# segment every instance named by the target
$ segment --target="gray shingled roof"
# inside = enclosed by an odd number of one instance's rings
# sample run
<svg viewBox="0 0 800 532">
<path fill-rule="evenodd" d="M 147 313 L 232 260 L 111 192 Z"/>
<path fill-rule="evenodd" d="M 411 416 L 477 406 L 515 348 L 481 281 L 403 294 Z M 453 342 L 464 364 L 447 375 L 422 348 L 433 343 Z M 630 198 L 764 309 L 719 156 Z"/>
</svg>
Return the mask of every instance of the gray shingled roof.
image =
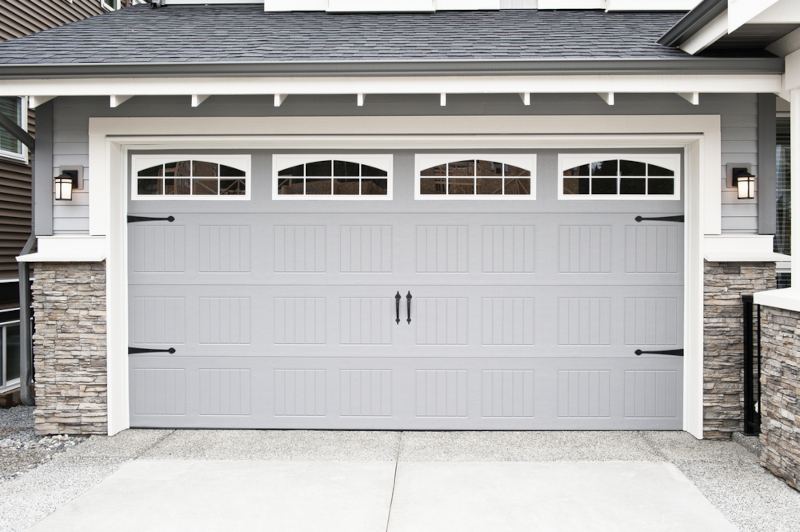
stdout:
<svg viewBox="0 0 800 532">
<path fill-rule="evenodd" d="M 101 15 L 29 36 L 11 40 L 0 45 L 0 64 L 57 64 L 162 63 L 388 61 L 456 61 L 579 59 L 672 59 L 688 57 L 683 51 L 658 45 L 656 41 L 681 18 L 682 12 L 608 13 L 600 10 L 552 11 L 522 10 L 437 12 L 432 14 L 329 14 L 321 12 L 289 13 L 266 13 L 259 4 L 246 5 L 172 6 L 156 9 L 143 5 Z"/>
</svg>

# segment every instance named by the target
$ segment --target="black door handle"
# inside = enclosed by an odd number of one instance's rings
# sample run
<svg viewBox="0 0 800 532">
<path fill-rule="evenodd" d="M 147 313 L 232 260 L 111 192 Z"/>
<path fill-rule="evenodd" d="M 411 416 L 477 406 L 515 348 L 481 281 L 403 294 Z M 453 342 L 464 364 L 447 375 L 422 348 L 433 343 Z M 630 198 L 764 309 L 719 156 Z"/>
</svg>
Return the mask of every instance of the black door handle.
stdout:
<svg viewBox="0 0 800 532">
<path fill-rule="evenodd" d="M 399 324 L 400 322 L 400 304 L 401 296 L 399 292 L 400 291 L 398 291 L 395 297 L 396 303 L 396 323 Z"/>
<path fill-rule="evenodd" d="M 128 347 L 128 354 L 138 354 L 156 352 L 164 352 L 172 354 L 176 352 L 175 348 L 171 347 L 167 349 L 156 349 L 146 348 Z"/>
<path fill-rule="evenodd" d="M 684 357 L 684 350 L 682 349 L 669 350 L 657 351 L 643 351 L 638 348 L 635 352 L 636 355 L 639 356 L 643 354 L 655 354 Z"/>
<path fill-rule="evenodd" d="M 411 315 L 410 317 L 411 311 L 411 302 L 412 296 L 409 291 L 406 297 L 407 301 L 407 321 L 409 325 L 411 322 Z"/>
</svg>

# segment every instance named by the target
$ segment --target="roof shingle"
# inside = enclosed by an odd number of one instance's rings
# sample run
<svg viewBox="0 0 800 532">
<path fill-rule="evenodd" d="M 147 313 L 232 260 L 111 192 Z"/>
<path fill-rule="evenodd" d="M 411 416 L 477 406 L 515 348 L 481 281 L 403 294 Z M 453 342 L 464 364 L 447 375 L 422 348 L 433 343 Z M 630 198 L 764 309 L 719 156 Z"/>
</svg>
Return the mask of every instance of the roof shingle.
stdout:
<svg viewBox="0 0 800 532">
<path fill-rule="evenodd" d="M 154 9 L 141 5 L 98 16 L 0 44 L 0 64 L 10 65 L 163 63 L 310 62 L 403 61 L 455 61 L 605 59 L 677 59 L 691 57 L 683 51 L 658 45 L 656 40 L 681 18 L 682 12 L 610 12 L 586 10 L 539 11 L 535 10 L 455 11 L 425 14 L 331 14 L 320 12 L 288 13 L 265 12 L 259 4 L 243 5 L 177 5 Z"/>
</svg>

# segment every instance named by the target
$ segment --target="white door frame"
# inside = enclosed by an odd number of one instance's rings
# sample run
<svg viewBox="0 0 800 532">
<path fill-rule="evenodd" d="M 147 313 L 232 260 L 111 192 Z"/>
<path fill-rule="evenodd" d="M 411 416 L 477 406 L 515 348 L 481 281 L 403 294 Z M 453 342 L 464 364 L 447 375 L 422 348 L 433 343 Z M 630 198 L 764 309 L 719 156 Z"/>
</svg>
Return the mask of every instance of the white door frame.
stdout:
<svg viewBox="0 0 800 532">
<path fill-rule="evenodd" d="M 108 428 L 109 436 L 129 427 L 127 228 L 127 155 L 129 150 L 164 149 L 322 149 L 326 150 L 395 149 L 518 149 L 681 148 L 684 152 L 685 265 L 684 292 L 684 430 L 702 439 L 703 417 L 703 236 L 720 233 L 721 197 L 720 185 L 721 153 L 720 117 L 716 115 L 618 115 L 610 116 L 460 116 L 438 121 L 435 117 L 180 118 L 89 118 L 89 156 L 93 182 L 90 191 L 90 235 L 106 237 Z"/>
</svg>

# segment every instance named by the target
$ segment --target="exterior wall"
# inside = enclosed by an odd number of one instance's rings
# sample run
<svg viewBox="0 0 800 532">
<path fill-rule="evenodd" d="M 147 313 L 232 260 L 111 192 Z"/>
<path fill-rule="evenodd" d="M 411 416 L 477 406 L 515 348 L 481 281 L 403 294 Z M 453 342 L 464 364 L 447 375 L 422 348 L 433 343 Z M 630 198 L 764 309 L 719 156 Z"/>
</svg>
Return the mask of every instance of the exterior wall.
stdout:
<svg viewBox="0 0 800 532">
<path fill-rule="evenodd" d="M 753 94 L 702 94 L 700 106 L 693 106 L 675 94 L 652 95 L 646 94 L 617 94 L 615 106 L 608 106 L 595 94 L 554 95 L 550 94 L 532 95 L 531 106 L 523 106 L 518 95 L 449 95 L 446 107 L 440 107 L 438 95 L 403 96 L 399 95 L 370 95 L 363 107 L 357 107 L 355 95 L 329 96 L 289 96 L 281 107 L 274 108 L 271 96 L 213 96 L 196 108 L 191 108 L 189 96 L 134 97 L 117 108 L 110 108 L 107 97 L 60 97 L 54 100 L 54 140 L 53 159 L 54 173 L 60 165 L 84 165 L 84 189 L 75 191 L 72 202 L 55 202 L 53 214 L 53 230 L 55 234 L 88 233 L 89 223 L 88 191 L 91 184 L 91 171 L 88 167 L 88 117 L 189 116 L 399 116 L 422 115 L 446 117 L 452 115 L 523 115 L 698 114 L 721 115 L 722 135 L 722 164 L 733 162 L 751 163 L 757 176 L 757 96 Z M 737 200 L 735 189 L 726 188 L 724 165 L 719 172 L 722 189 L 722 231 L 757 233 L 757 200 Z"/>
<path fill-rule="evenodd" d="M 760 438 L 763 448 L 761 456 L 762 465 L 800 491 L 800 400 L 798 396 L 800 389 L 800 348 L 797 341 L 800 337 L 800 313 L 768 307 L 762 307 L 762 430 Z"/>
<path fill-rule="evenodd" d="M 741 295 L 776 289 L 775 263 L 722 263 L 705 261 L 704 279 L 704 437 L 711 439 L 727 439 L 734 432 L 743 431 L 743 310 Z"/>
<path fill-rule="evenodd" d="M 37 434 L 107 434 L 106 353 L 106 271 L 103 263 L 38 263 L 34 264 L 33 304 L 35 316 L 34 348 L 35 352 L 36 397 L 35 428 Z"/>
<path fill-rule="evenodd" d="M 0 279 L 18 279 L 18 266 L 15 258 L 23 248 L 31 232 L 31 209 L 32 187 L 31 166 L 21 161 L 0 157 Z M 27 120 L 27 132 L 35 137 L 36 131 L 35 113 L 29 109 Z M 18 296 L 3 306 L 18 307 Z"/>
</svg>

